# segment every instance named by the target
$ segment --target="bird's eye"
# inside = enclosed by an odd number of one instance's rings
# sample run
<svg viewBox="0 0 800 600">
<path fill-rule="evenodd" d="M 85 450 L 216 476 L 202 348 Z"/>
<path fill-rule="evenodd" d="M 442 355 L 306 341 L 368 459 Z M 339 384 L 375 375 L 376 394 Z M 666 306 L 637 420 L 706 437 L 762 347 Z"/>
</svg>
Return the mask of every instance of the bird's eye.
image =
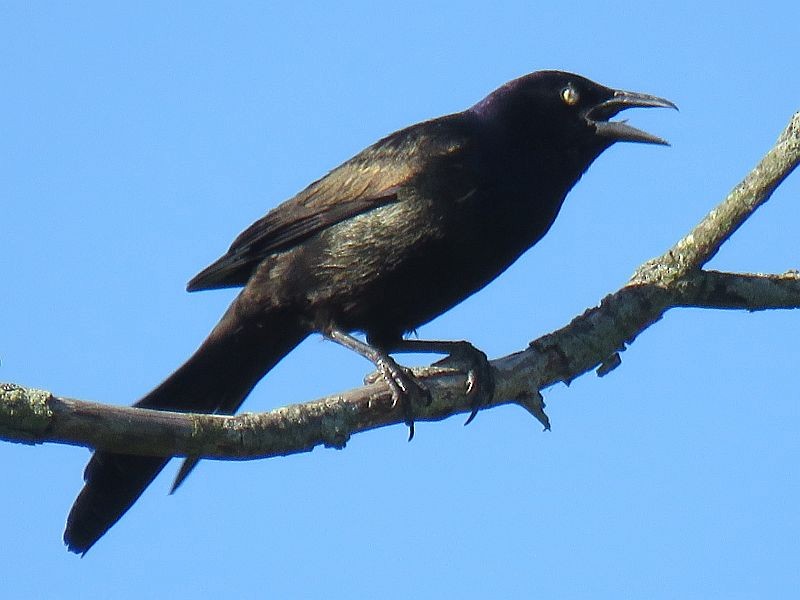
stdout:
<svg viewBox="0 0 800 600">
<path fill-rule="evenodd" d="M 568 85 L 561 90 L 560 94 L 563 101 L 566 105 L 572 106 L 578 103 L 579 99 L 579 95 L 575 88 L 570 85 Z"/>
</svg>

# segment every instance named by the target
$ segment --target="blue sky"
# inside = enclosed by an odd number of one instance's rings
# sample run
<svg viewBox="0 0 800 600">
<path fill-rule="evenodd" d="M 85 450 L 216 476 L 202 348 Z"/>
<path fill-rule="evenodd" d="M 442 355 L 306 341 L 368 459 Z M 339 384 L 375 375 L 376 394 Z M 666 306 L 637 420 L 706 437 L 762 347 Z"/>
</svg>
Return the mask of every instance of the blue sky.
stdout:
<svg viewBox="0 0 800 600">
<path fill-rule="evenodd" d="M 510 78 L 545 67 L 576 71 L 607 85 L 659 94 L 675 101 L 682 111 L 630 111 L 632 122 L 672 141 L 672 148 L 619 145 L 602 156 L 573 190 L 552 232 L 491 286 L 419 331 L 421 337 L 470 340 L 494 358 L 523 348 L 528 341 L 561 325 L 624 283 L 637 265 L 666 249 L 726 194 L 761 157 L 800 105 L 796 2 L 716 7 L 713 3 L 501 4 L 339 3 L 336 8 L 300 3 L 71 4 L 11 2 L 0 7 L 0 218 L 0 272 L 5 283 L 0 311 L 0 380 L 49 389 L 59 395 L 128 405 L 160 381 L 198 345 L 234 295 L 232 291 L 185 294 L 185 281 L 224 251 L 234 236 L 259 216 L 379 137 L 416 121 L 464 109 Z M 799 312 L 742 313 L 683 310 L 670 312 L 623 353 L 621 367 L 602 380 L 590 375 L 545 393 L 553 429 L 548 433 L 515 406 L 486 411 L 465 429 L 461 419 L 419 425 L 412 444 L 400 426 L 353 437 L 345 451 L 319 450 L 302 456 L 249 462 L 204 462 L 175 496 L 166 495 L 177 461 L 110 533 L 82 560 L 67 552 L 59 539 L 89 451 L 81 448 L 0 444 L 3 589 L 8 598 L 128 598 L 211 595 L 288 597 L 723 598 L 787 597 L 800 586 L 800 490 L 797 381 Z M 799 267 L 800 181 L 796 173 L 721 251 L 710 266 L 727 270 L 777 272 Z M 370 365 L 342 349 L 312 337 L 269 374 L 244 406 L 253 412 L 357 386 Z"/>
</svg>

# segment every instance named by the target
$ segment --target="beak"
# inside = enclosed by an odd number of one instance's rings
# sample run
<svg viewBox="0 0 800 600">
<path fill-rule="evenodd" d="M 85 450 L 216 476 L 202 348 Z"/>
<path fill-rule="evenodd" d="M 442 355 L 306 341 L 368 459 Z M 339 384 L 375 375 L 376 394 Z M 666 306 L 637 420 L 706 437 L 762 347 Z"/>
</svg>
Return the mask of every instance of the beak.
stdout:
<svg viewBox="0 0 800 600">
<path fill-rule="evenodd" d="M 609 138 L 613 141 L 626 141 L 665 145 L 670 144 L 661 138 L 628 125 L 626 121 L 608 121 L 621 111 L 630 108 L 639 107 L 643 108 L 654 107 L 671 108 L 677 110 L 677 106 L 671 101 L 652 95 L 618 90 L 614 92 L 612 97 L 591 109 L 587 114 L 587 120 L 595 126 L 597 136 Z"/>
</svg>

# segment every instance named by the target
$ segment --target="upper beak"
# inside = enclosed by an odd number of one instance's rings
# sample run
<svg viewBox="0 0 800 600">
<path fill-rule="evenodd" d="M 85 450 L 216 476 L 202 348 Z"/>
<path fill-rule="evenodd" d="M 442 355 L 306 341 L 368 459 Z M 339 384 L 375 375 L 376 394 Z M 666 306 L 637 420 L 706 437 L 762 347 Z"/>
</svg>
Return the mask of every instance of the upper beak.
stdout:
<svg viewBox="0 0 800 600">
<path fill-rule="evenodd" d="M 629 125 L 624 121 L 612 121 L 608 120 L 624 109 L 638 107 L 659 107 L 677 109 L 676 105 L 671 101 L 655 96 L 641 93 L 618 90 L 614 92 L 612 97 L 591 109 L 587 114 L 587 120 L 595 125 L 597 136 L 610 138 L 614 141 L 626 141 L 656 144 L 669 145 L 667 141 L 650 133 L 640 130 Z"/>
</svg>

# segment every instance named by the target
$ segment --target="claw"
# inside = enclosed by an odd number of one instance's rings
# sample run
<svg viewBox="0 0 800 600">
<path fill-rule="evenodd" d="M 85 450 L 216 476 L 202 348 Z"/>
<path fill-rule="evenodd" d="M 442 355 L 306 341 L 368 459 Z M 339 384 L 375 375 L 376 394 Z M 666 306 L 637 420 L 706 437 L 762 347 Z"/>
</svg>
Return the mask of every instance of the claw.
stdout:
<svg viewBox="0 0 800 600">
<path fill-rule="evenodd" d="M 466 373 L 466 395 L 471 398 L 472 411 L 465 424 L 469 424 L 475 417 L 478 411 L 494 398 L 495 384 L 493 370 L 485 354 L 466 341 L 438 341 L 416 340 L 402 340 L 392 347 L 392 351 L 447 353 L 446 357 L 438 361 L 434 365 Z"/>
<path fill-rule="evenodd" d="M 479 407 L 475 406 L 472 410 L 467 420 L 465 421 L 464 426 L 466 426 L 470 424 L 473 420 L 477 414 L 479 410 Z"/>
<path fill-rule="evenodd" d="M 398 401 L 403 408 L 405 424 L 409 427 L 409 441 L 414 437 L 413 402 L 418 401 L 428 407 L 432 401 L 430 391 L 407 370 L 396 363 L 388 352 L 429 352 L 447 354 L 445 358 L 434 364 L 466 373 L 466 394 L 471 400 L 472 411 L 465 424 L 469 424 L 475 417 L 478 411 L 493 399 L 495 388 L 494 373 L 486 355 L 466 341 L 397 340 L 392 344 L 377 347 L 356 338 L 344 331 L 332 326 L 323 334 L 328 338 L 356 352 L 375 364 L 378 374 L 383 377 L 392 394 L 392 408 L 396 408 Z M 372 384 L 378 378 L 370 374 L 364 381 Z"/>
<path fill-rule="evenodd" d="M 384 348 L 373 346 L 358 339 L 346 332 L 332 325 L 323 333 L 327 338 L 339 344 L 352 350 L 371 361 L 390 389 L 393 401 L 392 408 L 396 407 L 399 401 L 403 409 L 405 423 L 409 428 L 409 441 L 414 437 L 414 427 L 413 400 L 427 399 L 426 404 L 430 404 L 430 393 L 406 370 L 399 366 Z M 368 377 L 365 381 L 371 380 L 373 383 L 377 378 Z"/>
<path fill-rule="evenodd" d="M 493 399 L 495 388 L 495 383 L 493 371 L 486 354 L 469 344 L 466 344 L 459 353 L 460 356 L 453 356 L 453 358 L 459 359 L 469 365 L 467 372 L 466 385 L 466 395 L 471 398 L 472 410 L 464 425 L 471 423 L 481 408 L 487 405 Z"/>
<path fill-rule="evenodd" d="M 473 393 L 477 390 L 478 383 L 477 376 L 474 371 L 475 370 L 470 370 L 467 375 L 467 381 L 466 379 L 467 387 L 466 391 L 467 395 L 471 395 Z"/>
<path fill-rule="evenodd" d="M 413 439 L 415 431 L 413 405 L 415 401 L 429 405 L 432 401 L 429 390 L 418 382 L 409 371 L 398 365 L 394 360 L 388 357 L 382 358 L 377 362 L 378 371 L 389 387 L 392 395 L 392 410 L 400 403 L 404 414 L 404 422 L 409 428 L 408 442 Z"/>
</svg>

